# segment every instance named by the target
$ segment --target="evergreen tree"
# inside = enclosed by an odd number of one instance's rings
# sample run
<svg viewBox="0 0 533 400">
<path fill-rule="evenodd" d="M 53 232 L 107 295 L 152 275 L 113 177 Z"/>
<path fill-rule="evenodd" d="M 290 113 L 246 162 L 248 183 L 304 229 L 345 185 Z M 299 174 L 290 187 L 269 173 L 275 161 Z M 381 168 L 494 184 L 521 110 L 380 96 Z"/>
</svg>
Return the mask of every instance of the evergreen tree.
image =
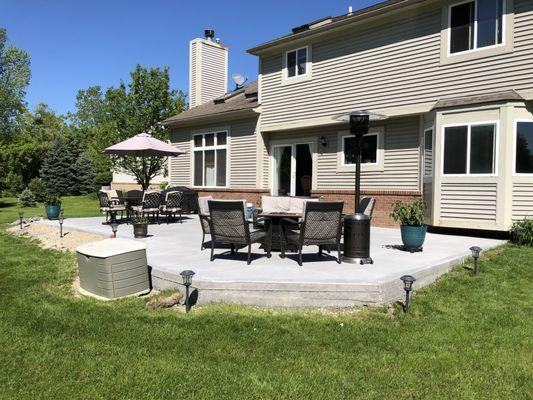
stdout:
<svg viewBox="0 0 533 400">
<path fill-rule="evenodd" d="M 54 141 L 51 148 L 47 153 L 42 166 L 40 173 L 48 192 L 62 196 L 74 193 L 74 187 L 77 180 L 75 175 L 81 171 L 76 171 L 76 161 L 72 154 L 70 148 L 63 137 L 57 137 Z"/>
<path fill-rule="evenodd" d="M 74 170 L 77 171 L 76 181 L 73 187 L 74 191 L 74 194 L 88 194 L 94 192 L 94 180 L 96 175 L 93 164 L 89 155 L 87 152 L 84 152 L 79 155 L 74 165 Z"/>
</svg>

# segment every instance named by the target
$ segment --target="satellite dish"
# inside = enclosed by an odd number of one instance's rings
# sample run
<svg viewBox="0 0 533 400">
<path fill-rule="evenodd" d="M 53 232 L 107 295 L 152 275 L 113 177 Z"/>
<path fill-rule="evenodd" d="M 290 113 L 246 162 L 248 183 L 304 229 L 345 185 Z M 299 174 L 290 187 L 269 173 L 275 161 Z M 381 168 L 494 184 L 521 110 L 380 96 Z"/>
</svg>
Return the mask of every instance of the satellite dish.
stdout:
<svg viewBox="0 0 533 400">
<path fill-rule="evenodd" d="M 238 73 L 234 73 L 233 75 L 232 73 L 232 79 L 235 84 L 236 84 L 236 89 L 234 90 L 238 90 L 247 80 L 247 78 L 243 75 Z"/>
</svg>

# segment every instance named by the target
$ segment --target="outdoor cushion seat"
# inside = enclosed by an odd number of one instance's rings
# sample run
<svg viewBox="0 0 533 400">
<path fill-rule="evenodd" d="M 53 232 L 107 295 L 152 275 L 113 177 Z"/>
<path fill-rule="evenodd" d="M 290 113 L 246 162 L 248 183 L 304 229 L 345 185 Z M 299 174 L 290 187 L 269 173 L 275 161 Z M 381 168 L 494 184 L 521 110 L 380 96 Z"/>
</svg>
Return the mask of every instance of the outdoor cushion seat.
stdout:
<svg viewBox="0 0 533 400">
<path fill-rule="evenodd" d="M 310 201 L 313 202 L 319 201 L 320 200 L 317 198 L 295 197 L 281 196 L 262 196 L 261 201 L 261 207 L 263 212 L 268 213 L 270 212 L 275 213 L 294 213 L 303 214 L 304 212 L 305 204 Z"/>
<path fill-rule="evenodd" d="M 261 239 L 265 239 L 268 235 L 268 232 L 266 231 L 261 230 L 258 230 L 254 231 L 250 231 L 250 240 L 253 242 L 257 242 L 261 240 Z"/>
<path fill-rule="evenodd" d="M 153 217 L 157 216 L 157 221 L 159 224 L 160 204 L 161 200 L 159 191 L 145 191 L 142 200 L 141 205 L 135 205 L 130 208 L 137 213 L 143 215 L 148 214 L 148 215 L 152 214 Z"/>
</svg>

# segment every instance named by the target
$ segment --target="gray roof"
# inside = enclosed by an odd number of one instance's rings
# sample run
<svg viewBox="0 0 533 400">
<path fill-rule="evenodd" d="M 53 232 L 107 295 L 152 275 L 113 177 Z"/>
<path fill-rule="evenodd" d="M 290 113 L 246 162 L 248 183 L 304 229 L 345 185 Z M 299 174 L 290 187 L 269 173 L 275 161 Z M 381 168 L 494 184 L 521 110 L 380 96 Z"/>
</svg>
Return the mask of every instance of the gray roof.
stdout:
<svg viewBox="0 0 533 400">
<path fill-rule="evenodd" d="M 247 50 L 247 53 L 256 54 L 273 46 L 279 45 L 304 37 L 346 24 L 372 17 L 407 6 L 427 1 L 429 0 L 387 0 L 365 8 L 348 13 L 333 17 L 325 17 L 299 26 L 292 29 L 292 33 L 269 41 L 253 47 Z"/>
<path fill-rule="evenodd" d="M 461 106 L 486 103 L 505 101 L 522 101 L 525 99 L 519 94 L 513 90 L 507 90 L 509 91 L 504 91 L 492 93 L 484 95 L 451 98 L 445 99 L 439 99 L 434 106 L 433 109 L 439 109 L 443 108 Z"/>
<path fill-rule="evenodd" d="M 254 115 L 254 110 L 258 105 L 258 89 L 257 80 L 239 89 L 227 93 L 223 96 L 192 108 L 161 122 L 165 125 L 182 125 L 195 124 L 213 118 L 228 118 L 237 116 Z"/>
</svg>

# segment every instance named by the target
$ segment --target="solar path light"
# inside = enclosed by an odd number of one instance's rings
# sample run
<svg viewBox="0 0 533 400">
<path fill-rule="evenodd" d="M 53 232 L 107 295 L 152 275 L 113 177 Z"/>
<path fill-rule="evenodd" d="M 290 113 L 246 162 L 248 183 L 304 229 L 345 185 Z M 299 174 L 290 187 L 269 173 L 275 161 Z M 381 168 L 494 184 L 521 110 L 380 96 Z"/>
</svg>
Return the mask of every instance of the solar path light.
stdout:
<svg viewBox="0 0 533 400">
<path fill-rule="evenodd" d="M 400 279 L 403 281 L 404 285 L 404 290 L 406 295 L 405 300 L 403 307 L 404 312 L 406 313 L 408 312 L 410 297 L 410 293 L 412 290 L 412 286 L 413 284 L 416 280 L 413 276 L 409 275 L 403 275 Z"/>
<path fill-rule="evenodd" d="M 185 270 L 180 273 L 182 277 L 184 286 L 185 286 L 185 298 L 186 312 L 189 312 L 191 307 L 190 303 L 189 288 L 192 282 L 192 278 L 195 274 L 195 272 L 191 270 Z"/>
<path fill-rule="evenodd" d="M 478 272 L 478 259 L 482 250 L 483 249 L 478 246 L 471 246 L 470 249 L 472 256 L 474 260 L 474 274 L 477 274 Z"/>
</svg>

